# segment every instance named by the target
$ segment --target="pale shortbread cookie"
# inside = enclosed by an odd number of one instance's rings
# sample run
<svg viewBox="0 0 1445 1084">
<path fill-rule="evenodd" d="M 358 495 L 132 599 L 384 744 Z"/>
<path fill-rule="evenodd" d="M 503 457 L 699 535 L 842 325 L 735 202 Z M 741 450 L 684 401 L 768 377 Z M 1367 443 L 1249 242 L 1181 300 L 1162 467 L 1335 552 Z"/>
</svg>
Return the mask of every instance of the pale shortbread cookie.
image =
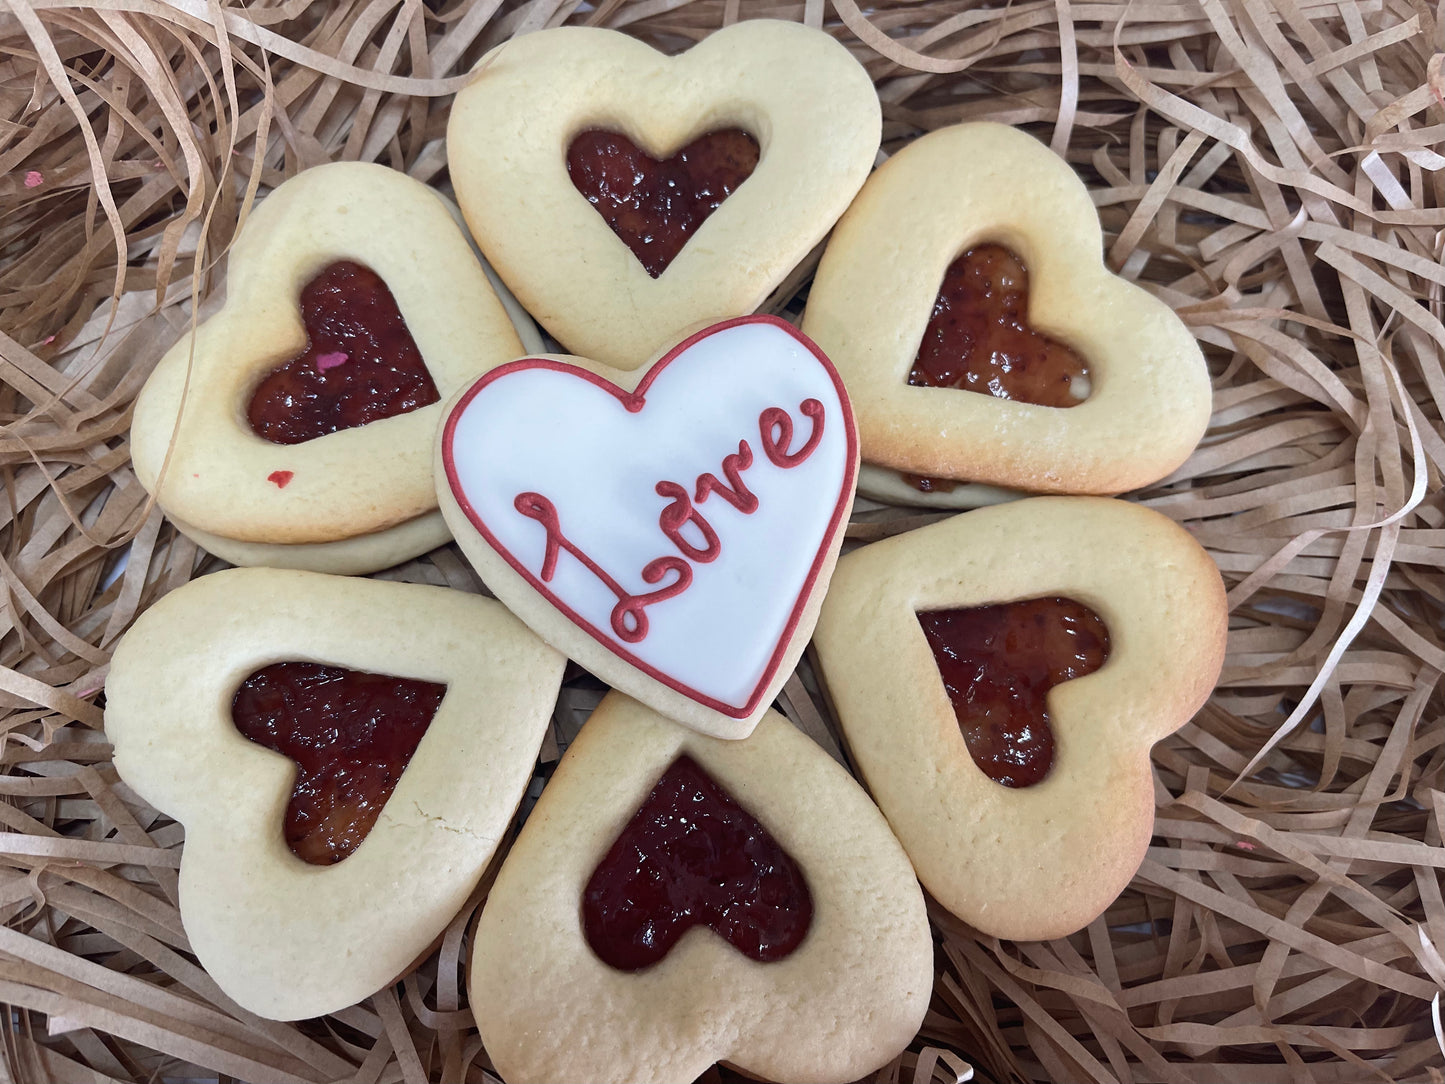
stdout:
<svg viewBox="0 0 1445 1084">
<path fill-rule="evenodd" d="M 477 926 L 468 980 L 471 1004 L 488 1054 L 502 1077 L 515 1084 L 531 1081 L 690 1081 L 718 1060 L 763 1079 L 785 1081 L 848 1081 L 859 1079 L 897 1055 L 915 1036 L 932 993 L 932 942 L 924 902 L 908 860 L 877 809 L 849 774 L 780 716 L 769 711 L 746 741 L 724 742 L 690 733 L 614 691 L 603 701 L 567 752 L 503 865 Z M 814 905 L 811 928 L 793 953 L 773 962 L 755 962 L 705 926 L 688 930 L 662 960 L 640 971 L 625 973 L 602 963 L 586 941 L 582 920 L 582 893 L 597 866 L 673 761 L 685 753 L 770 833 L 801 869 Z"/>
<path fill-rule="evenodd" d="M 288 546 L 336 542 L 382 533 L 435 510 L 429 451 L 441 413 L 440 403 L 293 445 L 274 444 L 253 433 L 244 416 L 249 396 L 261 377 L 306 348 L 297 299 L 303 286 L 328 264 L 346 258 L 375 270 L 391 291 L 442 399 L 479 374 L 522 353 L 522 344 L 444 198 L 403 174 L 371 163 L 336 163 L 307 170 L 278 187 L 252 214 L 230 254 L 226 306 L 164 356 L 136 402 L 131 449 L 138 477 L 167 513 L 199 532 L 240 543 Z M 395 538 L 379 542 L 380 551 L 396 553 Z M 271 479 L 275 472 L 291 473 L 283 487 Z"/>
<path fill-rule="evenodd" d="M 424 514 L 384 530 L 329 542 L 278 544 L 239 541 L 201 530 L 172 516 L 168 517 L 177 528 L 207 551 L 234 565 L 292 569 L 341 575 L 364 575 L 400 564 L 446 544 L 453 537 L 440 510 Z"/>
<path fill-rule="evenodd" d="M 680 343 L 645 371 L 621 372 L 583 359 L 545 355 L 502 366 L 450 400 L 435 450 L 439 506 L 464 553 L 492 592 L 548 642 L 606 682 L 678 721 L 714 737 L 745 738 L 781 688 L 804 650 L 841 545 L 854 493 L 858 446 L 846 395 L 835 370 L 794 328 L 773 317 L 746 317 L 714 326 Z M 671 536 L 663 521 L 675 512 L 679 521 Z"/>
<path fill-rule="evenodd" d="M 629 36 L 600 28 L 561 27 L 519 37 L 493 50 L 477 65 L 474 81 L 455 98 L 447 133 L 450 175 L 468 223 L 490 261 L 531 313 L 569 350 L 623 369 L 637 368 L 693 326 L 752 312 L 825 235 L 866 180 L 880 142 L 880 108 L 870 76 L 831 35 L 790 22 L 755 20 L 728 26 L 674 58 Z M 669 156 L 698 136 L 724 128 L 741 128 L 757 138 L 762 153 L 754 173 L 710 215 L 659 278 L 654 279 L 569 178 L 566 157 L 571 140 L 586 129 L 618 130 L 653 157 Z"/>
<path fill-rule="evenodd" d="M 854 399 L 865 461 L 911 473 L 1036 492 L 1114 494 L 1156 482 L 1183 463 L 1205 432 L 1211 408 L 1211 381 L 1193 335 L 1167 305 L 1103 267 L 1100 223 L 1086 188 L 1065 162 L 1032 137 L 997 123 L 973 123 L 937 130 L 908 145 L 878 169 L 835 229 L 810 291 L 803 329 L 833 358 Z M 1001 244 L 1020 255 L 1030 274 L 1029 320 L 1035 329 L 1078 351 L 1090 368 L 1092 391 L 1087 401 L 1069 408 L 1046 407 L 968 391 L 907 385 L 946 268 L 963 252 L 986 241 Z"/>
<path fill-rule="evenodd" d="M 167 518 L 182 532 L 207 551 L 234 565 L 295 569 L 341 575 L 364 575 L 403 563 L 452 541 L 452 534 L 439 510 L 434 510 L 380 531 L 327 542 L 285 544 L 241 541 L 204 531 L 171 515 Z M 542 352 L 546 345 L 536 326 L 484 261 L 481 265 L 514 327 L 525 351 Z M 447 201 L 454 217 L 460 222 L 459 212 Z"/>
<path fill-rule="evenodd" d="M 238 569 L 203 577 L 169 594 L 143 614 L 117 647 L 106 685 L 106 730 L 120 775 L 145 801 L 185 824 L 186 840 L 180 876 L 181 914 L 189 942 L 210 975 L 242 1007 L 272 1020 L 316 1017 L 353 1004 L 394 980 L 428 947 L 463 904 L 495 851 L 524 792 L 559 688 L 564 661 L 493 600 L 441 588 L 268 569 Z M 281 825 L 296 771 L 288 759 L 241 736 L 229 713 L 238 684 L 263 665 L 292 659 L 448 684 L 446 695 L 377 822 L 355 852 L 331 867 L 308 864 L 290 852 Z"/>
<path fill-rule="evenodd" d="M 988 935 L 1021 940 L 1048 940 L 1074 932 L 1102 913 L 1129 882 L 1145 853 L 1154 821 L 1150 747 L 1185 723 L 1209 696 L 1222 664 L 1228 611 L 1220 575 L 1206 552 L 1172 520 L 1137 505 L 1101 498 L 1045 497 L 980 509 L 865 547 L 840 560 L 814 636 L 817 655 L 851 752 L 928 890 L 947 909 Z M 1052 771 L 1032 787 L 1009 788 L 990 779 L 973 761 L 917 613 L 1056 596 L 1065 596 L 1093 609 L 1107 625 L 1111 652 L 1101 670 L 1055 686 L 1046 698 L 1056 742 Z"/>
<path fill-rule="evenodd" d="M 859 469 L 858 482 L 858 496 L 889 504 L 955 510 L 976 508 L 1028 497 L 1028 493 L 977 483 L 959 483 L 952 489 L 941 489 L 925 492 L 913 485 L 897 471 L 862 462 Z"/>
</svg>

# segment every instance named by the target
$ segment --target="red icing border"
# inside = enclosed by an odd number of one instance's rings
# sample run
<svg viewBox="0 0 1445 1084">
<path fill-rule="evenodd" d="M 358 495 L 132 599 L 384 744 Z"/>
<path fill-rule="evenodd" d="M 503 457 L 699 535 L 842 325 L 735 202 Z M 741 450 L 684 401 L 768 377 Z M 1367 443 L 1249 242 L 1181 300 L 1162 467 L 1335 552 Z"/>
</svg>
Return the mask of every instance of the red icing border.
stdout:
<svg viewBox="0 0 1445 1084">
<path fill-rule="evenodd" d="M 631 393 L 589 370 L 544 358 L 525 358 L 502 365 L 479 378 L 450 411 L 442 431 L 442 459 L 450 491 L 469 521 L 491 548 L 552 606 L 615 655 L 649 677 L 700 704 L 730 718 L 744 719 L 753 714 L 780 666 L 820 574 L 826 553 L 843 525 L 843 518 L 855 488 L 858 459 L 858 441 L 851 403 L 839 373 L 820 348 L 789 323 L 775 316 L 757 315 L 729 319 L 699 331 L 672 348 L 645 373 Z M 614 396 L 632 414 L 644 409 L 647 391 L 662 371 L 695 343 L 720 332 L 744 324 L 770 324 L 782 330 L 811 353 L 831 380 L 843 412 L 847 457 L 839 497 L 787 621 L 760 678 L 744 706 L 738 708 L 705 695 L 637 658 L 558 599 L 496 539 L 465 497 L 457 477 L 452 451 L 455 426 L 473 398 L 492 382 L 512 372 L 543 368 L 581 378 Z"/>
</svg>

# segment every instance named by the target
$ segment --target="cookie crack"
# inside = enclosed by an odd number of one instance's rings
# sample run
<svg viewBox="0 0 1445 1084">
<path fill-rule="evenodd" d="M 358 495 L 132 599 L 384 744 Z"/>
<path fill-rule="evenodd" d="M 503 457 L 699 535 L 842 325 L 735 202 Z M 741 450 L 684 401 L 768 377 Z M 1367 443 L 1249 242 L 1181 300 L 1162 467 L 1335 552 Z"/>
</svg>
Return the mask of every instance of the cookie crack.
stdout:
<svg viewBox="0 0 1445 1084">
<path fill-rule="evenodd" d="M 422 819 L 431 823 L 441 830 L 470 837 L 478 842 L 490 846 L 497 841 L 478 833 L 471 829 L 449 823 L 446 818 L 426 812 L 414 799 L 412 804 L 416 812 Z"/>
</svg>

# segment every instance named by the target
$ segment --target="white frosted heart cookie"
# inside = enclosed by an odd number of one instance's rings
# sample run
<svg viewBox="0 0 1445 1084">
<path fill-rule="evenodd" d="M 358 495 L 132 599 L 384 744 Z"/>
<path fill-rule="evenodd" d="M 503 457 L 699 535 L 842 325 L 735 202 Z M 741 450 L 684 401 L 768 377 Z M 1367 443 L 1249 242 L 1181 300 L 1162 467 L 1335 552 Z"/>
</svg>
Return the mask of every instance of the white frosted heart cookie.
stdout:
<svg viewBox="0 0 1445 1084">
<path fill-rule="evenodd" d="M 932 941 L 922 895 L 907 859 L 866 794 L 844 770 L 776 713 L 768 712 L 746 741 L 721 742 L 681 728 L 614 692 L 599 706 L 565 756 L 504 863 L 477 926 L 468 981 L 471 1004 L 487 1053 L 508 1082 L 571 1080 L 639 1082 L 693 1080 L 717 1060 L 768 1081 L 852 1081 L 899 1054 L 920 1027 L 932 989 Z"/>
<path fill-rule="evenodd" d="M 433 548 L 447 539 L 431 482 L 430 453 L 442 401 L 470 379 L 523 352 L 516 332 L 444 199 L 402 173 L 372 164 L 338 163 L 307 170 L 278 187 L 252 214 L 231 252 L 225 306 L 164 356 L 136 401 L 131 450 L 138 478 L 180 527 L 226 558 L 349 572 L 371 571 Z"/>
<path fill-rule="evenodd" d="M 576 358 L 541 357 L 518 360 L 488 374 L 449 402 L 437 446 L 437 483 L 440 506 L 461 548 L 492 592 L 548 642 L 608 683 L 672 718 L 717 737 L 745 738 L 786 680 L 807 642 L 841 543 L 853 497 L 858 449 L 846 393 L 826 357 L 783 320 L 752 316 L 716 325 L 677 345 L 643 372 L 621 373 Z"/>
<path fill-rule="evenodd" d="M 313 1018 L 353 1004 L 395 979 L 427 949 L 470 894 L 506 830 L 526 786 L 559 688 L 564 661 L 493 600 L 442 588 L 269 569 L 235 569 L 203 577 L 167 595 L 140 617 L 115 650 L 106 686 L 106 728 L 119 774 L 145 801 L 186 825 L 186 840 L 180 875 L 181 916 L 191 946 L 210 975 L 242 1007 L 271 1019 Z"/>
<path fill-rule="evenodd" d="M 474 81 L 456 97 L 448 128 L 448 164 L 460 205 L 486 256 L 527 308 L 567 349 L 617 368 L 634 368 L 698 325 L 751 313 L 827 233 L 867 177 L 879 146 L 882 114 L 867 71 L 831 35 L 790 22 L 752 19 L 720 30 L 679 56 L 669 57 L 622 33 L 595 28 L 562 27 L 525 35 L 496 48 L 477 65 Z"/>
<path fill-rule="evenodd" d="M 950 911 L 987 934 L 1019 940 L 1048 940 L 1074 932 L 1102 913 L 1129 882 L 1145 853 L 1154 821 L 1150 747 L 1185 723 L 1210 695 L 1222 663 L 1227 619 L 1223 585 L 1209 555 L 1176 523 L 1141 506 L 1103 498 L 1045 497 L 979 509 L 863 548 L 840 560 L 815 633 L 817 657 L 854 759 L 931 895 Z"/>
<path fill-rule="evenodd" d="M 855 401 L 865 461 L 924 478 L 977 482 L 1036 493 L 1116 494 L 1159 480 L 1183 463 L 1205 432 L 1211 408 L 1210 379 L 1197 343 L 1169 306 L 1104 268 L 1100 225 L 1088 192 L 1067 164 L 1030 136 L 1001 124 L 973 123 L 937 130 L 910 144 L 878 169 L 833 233 L 809 295 L 803 329 L 834 359 Z"/>
</svg>

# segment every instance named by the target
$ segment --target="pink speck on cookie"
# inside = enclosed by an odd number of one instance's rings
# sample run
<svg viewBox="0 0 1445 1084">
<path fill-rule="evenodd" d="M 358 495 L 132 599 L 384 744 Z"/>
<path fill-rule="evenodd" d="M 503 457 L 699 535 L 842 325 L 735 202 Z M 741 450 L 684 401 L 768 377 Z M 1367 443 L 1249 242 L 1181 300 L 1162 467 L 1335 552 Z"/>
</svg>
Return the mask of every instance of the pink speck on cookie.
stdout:
<svg viewBox="0 0 1445 1084">
<path fill-rule="evenodd" d="M 287 470 L 277 470 L 268 475 L 267 480 L 275 484 L 279 488 L 285 488 L 294 477 L 294 472 Z"/>
<path fill-rule="evenodd" d="M 319 354 L 315 360 L 316 369 L 322 373 L 345 363 L 349 360 L 349 355 L 341 351 Z"/>
<path fill-rule="evenodd" d="M 44 181 L 44 176 L 42 172 L 37 170 L 31 170 L 26 173 L 24 180 L 24 184 L 26 188 L 34 188 L 40 186 Z"/>
</svg>

